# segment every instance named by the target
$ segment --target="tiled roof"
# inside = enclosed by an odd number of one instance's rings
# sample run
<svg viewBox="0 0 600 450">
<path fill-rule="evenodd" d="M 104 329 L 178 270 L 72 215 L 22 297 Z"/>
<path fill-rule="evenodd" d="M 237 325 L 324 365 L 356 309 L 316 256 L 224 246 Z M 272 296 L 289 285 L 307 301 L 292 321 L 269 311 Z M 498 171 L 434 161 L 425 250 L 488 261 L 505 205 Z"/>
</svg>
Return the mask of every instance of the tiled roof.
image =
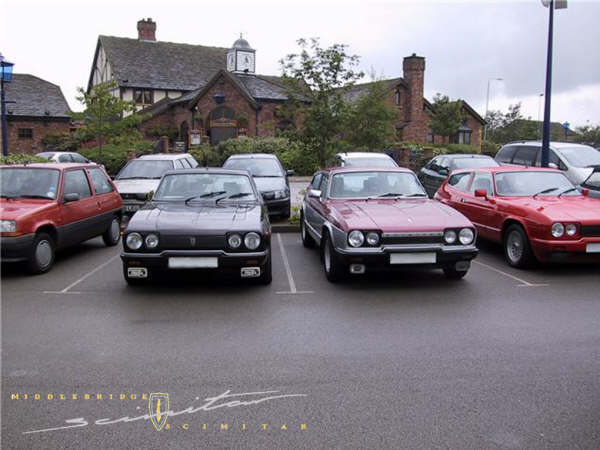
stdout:
<svg viewBox="0 0 600 450">
<path fill-rule="evenodd" d="M 53 117 L 60 117 L 65 118 L 70 117 L 71 111 L 59 86 L 29 74 L 13 74 L 12 81 L 4 85 L 6 89 L 6 100 L 17 102 L 6 104 L 8 116 Z"/>
<path fill-rule="evenodd" d="M 283 101 L 288 99 L 285 88 L 282 86 L 281 77 L 260 75 L 255 75 L 235 74 L 236 78 L 241 82 L 252 97 L 258 100 L 278 100 Z"/>
<path fill-rule="evenodd" d="M 218 70 L 226 67 L 226 60 L 227 48 L 214 47 L 157 41 L 146 41 L 135 39 L 100 35 L 99 42 L 104 49 L 114 75 L 120 86 L 190 91 L 206 84 Z"/>
<path fill-rule="evenodd" d="M 376 82 L 372 82 L 357 84 L 348 89 L 344 96 L 344 100 L 352 102 L 358 100 L 362 96 L 366 94 L 371 86 L 378 81 L 374 81 Z M 386 84 L 387 89 L 392 89 L 401 84 L 404 85 L 405 83 L 404 79 L 400 77 L 389 79 L 379 81 Z"/>
</svg>

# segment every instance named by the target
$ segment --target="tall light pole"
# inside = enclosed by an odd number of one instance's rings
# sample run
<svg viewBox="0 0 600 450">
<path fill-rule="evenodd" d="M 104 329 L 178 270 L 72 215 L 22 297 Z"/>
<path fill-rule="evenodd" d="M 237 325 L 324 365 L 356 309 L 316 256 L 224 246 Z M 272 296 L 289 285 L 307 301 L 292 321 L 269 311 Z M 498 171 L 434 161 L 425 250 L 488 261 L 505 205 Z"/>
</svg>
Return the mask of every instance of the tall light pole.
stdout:
<svg viewBox="0 0 600 450">
<path fill-rule="evenodd" d="M 0 52 L 0 88 L 1 92 L 0 103 L 0 112 L 2 144 L 2 156 L 8 156 L 8 136 L 6 110 L 6 103 L 10 103 L 5 100 L 5 83 L 10 83 L 12 80 L 12 72 L 14 64 L 6 60 Z"/>
<path fill-rule="evenodd" d="M 549 21 L 548 34 L 547 57 L 546 79 L 545 94 L 545 104 L 543 130 L 542 142 L 541 163 L 541 167 L 548 167 L 549 159 L 550 129 L 551 95 L 552 69 L 553 26 L 554 14 L 554 9 L 567 9 L 567 0 L 541 0 L 543 6 L 549 8 Z"/>
<path fill-rule="evenodd" d="M 490 78 L 492 79 L 488 79 L 487 85 L 486 106 L 485 118 L 487 119 L 489 108 L 490 83 L 493 81 L 501 81 L 504 79 L 500 78 Z M 484 127 L 484 140 L 488 139 L 487 138 L 487 122 Z"/>
<path fill-rule="evenodd" d="M 540 93 L 538 99 L 538 115 L 537 120 L 539 124 L 539 128 L 538 130 L 540 140 L 542 136 L 542 127 L 543 123 L 541 121 L 541 108 L 542 98 L 544 97 L 544 93 Z"/>
</svg>

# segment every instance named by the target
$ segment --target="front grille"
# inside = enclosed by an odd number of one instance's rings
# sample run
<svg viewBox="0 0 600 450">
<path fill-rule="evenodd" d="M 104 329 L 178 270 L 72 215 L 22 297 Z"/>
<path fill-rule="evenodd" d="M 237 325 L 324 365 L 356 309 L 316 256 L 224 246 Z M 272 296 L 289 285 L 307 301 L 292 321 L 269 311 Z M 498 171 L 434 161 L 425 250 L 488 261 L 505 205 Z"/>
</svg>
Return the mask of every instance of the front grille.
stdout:
<svg viewBox="0 0 600 450">
<path fill-rule="evenodd" d="M 199 250 L 212 250 L 227 249 L 225 235 L 160 235 L 160 248 L 168 250 L 188 250 L 192 249 Z"/>
<path fill-rule="evenodd" d="M 262 195 L 263 199 L 267 200 L 271 200 L 275 198 L 275 193 L 273 192 L 263 192 Z"/>
<path fill-rule="evenodd" d="M 596 237 L 600 236 L 600 225 L 585 225 L 581 227 L 582 236 L 586 237 Z"/>
<path fill-rule="evenodd" d="M 137 200 L 144 201 L 146 198 L 146 194 L 141 194 L 125 193 L 121 193 L 120 195 L 123 200 Z"/>
<path fill-rule="evenodd" d="M 382 238 L 382 245 L 399 245 L 422 244 L 444 244 L 443 236 L 385 236 L 385 234 Z"/>
</svg>

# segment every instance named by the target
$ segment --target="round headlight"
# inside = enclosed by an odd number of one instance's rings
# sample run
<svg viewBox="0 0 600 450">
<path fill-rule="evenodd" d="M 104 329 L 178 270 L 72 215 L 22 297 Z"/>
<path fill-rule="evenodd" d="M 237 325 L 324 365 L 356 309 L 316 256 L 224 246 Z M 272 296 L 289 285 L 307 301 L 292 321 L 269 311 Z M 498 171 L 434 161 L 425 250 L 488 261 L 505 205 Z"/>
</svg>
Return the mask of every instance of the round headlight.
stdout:
<svg viewBox="0 0 600 450">
<path fill-rule="evenodd" d="M 153 234 L 148 234 L 145 239 L 145 243 L 146 247 L 150 249 L 155 248 L 158 246 L 159 240 L 157 235 Z"/>
<path fill-rule="evenodd" d="M 255 250 L 256 249 L 260 246 L 261 240 L 260 235 L 254 232 L 250 232 L 245 235 L 244 240 L 245 247 L 251 250 Z"/>
<path fill-rule="evenodd" d="M 568 236 L 575 236 L 577 233 L 577 228 L 576 224 L 575 224 L 569 223 L 571 224 L 567 224 L 565 228 L 565 231 Z"/>
<path fill-rule="evenodd" d="M 446 230 L 444 234 L 444 239 L 446 243 L 451 244 L 455 243 L 457 239 L 457 235 L 455 231 L 453 230 Z"/>
<path fill-rule="evenodd" d="M 474 232 L 469 228 L 464 228 L 460 230 L 459 235 L 459 240 L 463 245 L 467 245 L 472 243 L 474 239 Z"/>
<path fill-rule="evenodd" d="M 228 238 L 228 245 L 232 248 L 238 248 L 241 246 L 242 240 L 240 235 L 238 234 L 231 234 Z"/>
<path fill-rule="evenodd" d="M 135 232 L 128 234 L 126 238 L 126 243 L 129 248 L 133 250 L 137 250 L 137 249 L 141 248 L 143 241 L 142 237 L 139 233 Z"/>
<path fill-rule="evenodd" d="M 564 235 L 565 230 L 563 224 L 561 223 L 554 223 L 551 228 L 551 233 L 553 237 L 558 238 Z"/>
<path fill-rule="evenodd" d="M 356 230 L 349 232 L 348 239 L 348 243 L 353 247 L 360 247 L 364 242 L 364 236 L 362 232 L 357 230 Z"/>
<path fill-rule="evenodd" d="M 380 243 L 379 242 L 380 239 L 378 233 L 374 232 L 369 232 L 368 234 L 367 232 L 366 239 L 367 243 L 372 246 L 376 246 Z"/>
</svg>

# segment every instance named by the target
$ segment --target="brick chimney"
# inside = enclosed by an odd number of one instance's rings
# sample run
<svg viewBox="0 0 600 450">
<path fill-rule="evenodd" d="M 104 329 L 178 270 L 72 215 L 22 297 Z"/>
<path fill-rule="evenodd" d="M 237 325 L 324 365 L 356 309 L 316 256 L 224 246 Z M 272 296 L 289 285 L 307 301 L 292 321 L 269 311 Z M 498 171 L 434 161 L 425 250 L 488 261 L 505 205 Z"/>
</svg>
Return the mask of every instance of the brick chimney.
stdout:
<svg viewBox="0 0 600 450">
<path fill-rule="evenodd" d="M 150 18 L 142 19 L 137 22 L 138 38 L 139 40 L 150 41 L 156 41 L 156 37 L 155 33 L 156 31 L 156 23 Z"/>
<path fill-rule="evenodd" d="M 409 141 L 426 142 L 428 131 L 428 124 L 427 117 L 423 109 L 424 103 L 424 82 L 425 58 L 413 54 L 403 59 L 403 71 L 404 79 L 408 86 L 407 98 L 405 103 L 406 109 L 406 114 L 405 119 L 408 123 L 404 130 L 403 139 Z"/>
</svg>

